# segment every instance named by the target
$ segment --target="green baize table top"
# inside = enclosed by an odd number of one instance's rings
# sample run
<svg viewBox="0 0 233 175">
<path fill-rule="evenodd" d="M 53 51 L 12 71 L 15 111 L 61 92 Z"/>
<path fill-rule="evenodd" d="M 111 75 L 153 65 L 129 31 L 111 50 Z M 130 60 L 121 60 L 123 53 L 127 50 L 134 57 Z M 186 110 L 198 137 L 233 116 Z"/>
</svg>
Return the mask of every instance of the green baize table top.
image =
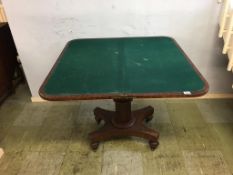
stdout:
<svg viewBox="0 0 233 175">
<path fill-rule="evenodd" d="M 50 100 L 65 100 L 86 99 L 109 98 L 134 97 L 138 98 L 147 97 L 180 97 L 199 96 L 205 94 L 208 90 L 208 84 L 178 45 L 174 39 L 167 37 L 134 37 L 130 38 L 112 38 L 90 39 L 78 39 L 69 41 L 38 92 L 44 98 Z"/>
</svg>

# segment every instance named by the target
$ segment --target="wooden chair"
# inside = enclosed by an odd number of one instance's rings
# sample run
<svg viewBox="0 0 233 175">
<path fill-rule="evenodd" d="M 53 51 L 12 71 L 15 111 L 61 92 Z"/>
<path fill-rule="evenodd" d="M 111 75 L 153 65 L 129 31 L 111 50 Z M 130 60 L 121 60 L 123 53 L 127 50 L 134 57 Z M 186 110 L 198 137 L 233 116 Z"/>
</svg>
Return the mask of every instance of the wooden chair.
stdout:
<svg viewBox="0 0 233 175">
<path fill-rule="evenodd" d="M 224 41 L 223 54 L 226 54 L 230 48 L 231 49 L 233 48 L 231 47 L 233 44 L 232 38 L 233 30 L 233 1 L 230 1 L 228 11 L 228 19 L 226 19 L 225 24 L 226 22 L 224 29 L 223 37 Z"/>
<path fill-rule="evenodd" d="M 218 0 L 219 4 L 221 1 L 222 5 L 221 16 L 220 21 L 220 25 L 219 36 L 220 38 L 223 37 L 223 33 L 227 31 L 225 29 L 227 20 L 228 19 L 230 15 L 229 14 L 230 0 L 224 0 L 224 3 L 223 0 L 220 1 Z"/>
<path fill-rule="evenodd" d="M 224 45 L 222 53 L 224 54 L 228 54 L 228 58 L 229 60 L 227 68 L 228 71 L 231 71 L 233 66 L 233 35 L 232 37 L 233 31 L 233 0 L 225 0 L 223 3 L 221 18 L 220 25 L 219 37 L 223 37 L 224 43 Z"/>
</svg>

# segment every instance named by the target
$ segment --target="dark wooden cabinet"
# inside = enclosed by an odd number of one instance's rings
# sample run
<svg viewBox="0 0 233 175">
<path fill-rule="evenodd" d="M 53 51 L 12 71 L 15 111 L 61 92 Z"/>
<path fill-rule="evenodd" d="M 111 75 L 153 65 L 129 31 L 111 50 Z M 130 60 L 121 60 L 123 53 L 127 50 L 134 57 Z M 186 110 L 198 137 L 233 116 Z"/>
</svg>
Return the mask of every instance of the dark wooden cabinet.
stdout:
<svg viewBox="0 0 233 175">
<path fill-rule="evenodd" d="M 14 75 L 15 70 L 17 63 L 17 53 L 14 42 L 12 37 L 11 32 L 7 23 L 0 23 L 0 102 L 8 95 L 12 92 L 12 88 L 13 88 L 12 82 Z"/>
</svg>

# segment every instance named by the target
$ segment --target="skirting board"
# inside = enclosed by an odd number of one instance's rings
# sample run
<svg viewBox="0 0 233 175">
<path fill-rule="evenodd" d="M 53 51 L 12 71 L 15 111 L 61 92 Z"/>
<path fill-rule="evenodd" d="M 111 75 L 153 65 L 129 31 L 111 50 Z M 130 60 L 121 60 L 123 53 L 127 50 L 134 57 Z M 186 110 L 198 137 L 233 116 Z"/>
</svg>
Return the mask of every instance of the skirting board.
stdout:
<svg viewBox="0 0 233 175">
<path fill-rule="evenodd" d="M 31 97 L 31 101 L 34 102 L 47 102 L 47 100 L 45 100 L 40 97 Z"/>
<path fill-rule="evenodd" d="M 219 94 L 213 93 L 215 94 L 209 93 L 205 95 L 200 97 L 183 98 L 177 98 L 180 99 L 233 99 L 233 93 L 231 94 Z M 43 99 L 40 97 L 31 97 L 31 101 L 34 102 L 46 102 L 48 101 Z M 178 99 L 176 98 L 169 98 L 172 99 Z"/>
</svg>

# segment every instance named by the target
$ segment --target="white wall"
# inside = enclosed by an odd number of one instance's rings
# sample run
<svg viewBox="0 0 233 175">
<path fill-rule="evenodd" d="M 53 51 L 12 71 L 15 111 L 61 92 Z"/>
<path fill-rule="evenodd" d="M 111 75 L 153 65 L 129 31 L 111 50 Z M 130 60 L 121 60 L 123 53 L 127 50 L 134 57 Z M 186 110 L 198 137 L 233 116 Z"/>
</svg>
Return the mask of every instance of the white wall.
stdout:
<svg viewBox="0 0 233 175">
<path fill-rule="evenodd" d="M 67 41 L 76 38 L 105 37 L 139 36 L 162 35 L 166 35 L 174 37 L 187 53 L 210 83 L 211 91 L 228 91 L 232 88 L 229 80 L 230 74 L 225 71 L 226 63 L 221 61 L 226 58 L 219 58 L 222 57 L 220 49 L 221 45 L 220 41 L 217 37 L 217 32 L 218 28 L 217 23 L 219 11 L 219 6 L 215 0 L 118 0 L 22 0 L 3 0 L 9 22 L 26 75 L 32 95 L 38 97 L 38 89 L 59 54 Z M 216 76 L 227 77 L 225 78 L 220 78 L 216 83 Z"/>
</svg>

